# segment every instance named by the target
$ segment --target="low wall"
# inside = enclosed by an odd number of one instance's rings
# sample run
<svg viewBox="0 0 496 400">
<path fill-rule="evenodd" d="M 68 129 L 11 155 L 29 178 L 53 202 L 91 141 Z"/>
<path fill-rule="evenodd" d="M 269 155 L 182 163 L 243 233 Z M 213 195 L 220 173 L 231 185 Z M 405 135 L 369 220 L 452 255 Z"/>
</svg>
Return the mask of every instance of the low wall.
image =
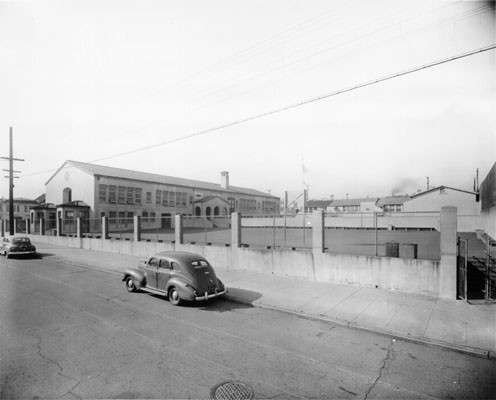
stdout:
<svg viewBox="0 0 496 400">
<path fill-rule="evenodd" d="M 414 213 L 400 212 L 394 213 L 378 213 L 377 220 L 377 227 L 380 229 L 392 229 L 396 228 L 403 229 L 407 228 L 416 229 L 427 229 L 440 230 L 440 214 L 436 212 L 418 212 Z M 374 213 L 368 213 L 330 214 L 328 213 L 325 218 L 325 226 L 328 228 L 338 227 L 349 228 L 362 228 L 371 229 L 375 228 Z M 295 216 L 287 217 L 285 222 L 283 217 L 269 217 L 265 218 L 255 217 L 242 217 L 242 227 L 266 227 L 270 228 L 274 226 L 280 228 L 285 226 L 289 228 L 302 228 L 303 224 L 303 215 L 300 214 Z M 460 232 L 474 232 L 479 229 L 483 229 L 483 222 L 480 215 L 458 215 L 458 228 Z M 311 214 L 307 214 L 305 224 L 306 228 L 312 226 Z"/>
<path fill-rule="evenodd" d="M 135 242 L 130 240 L 100 239 L 30 235 L 33 242 L 53 244 L 70 247 L 134 255 L 141 257 L 146 257 L 157 252 L 169 250 L 189 251 L 203 255 L 215 266 L 228 269 L 245 270 L 276 275 L 290 276 L 312 281 L 351 284 L 438 297 L 440 296 L 440 262 L 436 261 L 407 259 L 315 252 L 303 252 L 287 250 L 257 250 L 246 248 L 153 242 Z"/>
</svg>

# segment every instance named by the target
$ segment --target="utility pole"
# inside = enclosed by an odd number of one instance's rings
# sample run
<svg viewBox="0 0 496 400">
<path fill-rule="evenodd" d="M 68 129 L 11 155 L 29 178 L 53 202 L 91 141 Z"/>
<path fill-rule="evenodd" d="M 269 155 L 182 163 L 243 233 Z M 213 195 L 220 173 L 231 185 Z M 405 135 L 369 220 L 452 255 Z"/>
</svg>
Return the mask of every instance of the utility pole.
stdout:
<svg viewBox="0 0 496 400">
<path fill-rule="evenodd" d="M 9 229 L 10 235 L 14 235 L 14 192 L 13 194 L 14 188 L 14 179 L 19 177 L 14 177 L 14 173 L 22 172 L 20 171 L 15 171 L 13 167 L 13 161 L 25 161 L 22 159 L 18 159 L 13 157 L 13 130 L 10 126 L 10 150 L 9 157 L 1 157 L 1 159 L 9 160 L 9 170 L 3 169 L 3 171 L 9 172 L 9 176 L 4 176 L 9 179 Z"/>
</svg>

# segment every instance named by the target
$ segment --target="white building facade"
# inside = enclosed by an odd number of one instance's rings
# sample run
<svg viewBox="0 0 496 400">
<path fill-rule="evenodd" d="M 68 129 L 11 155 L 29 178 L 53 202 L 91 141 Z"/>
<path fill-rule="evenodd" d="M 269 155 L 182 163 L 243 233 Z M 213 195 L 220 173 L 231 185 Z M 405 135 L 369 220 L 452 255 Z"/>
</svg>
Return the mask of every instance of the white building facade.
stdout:
<svg viewBox="0 0 496 400">
<path fill-rule="evenodd" d="M 230 186 L 228 172 L 222 172 L 220 184 L 185 179 L 73 161 L 66 161 L 46 183 L 46 203 L 51 203 L 57 206 L 58 218 L 66 218 L 64 208 L 70 209 L 74 202 L 89 206 L 89 219 L 98 219 L 105 216 L 112 220 L 128 220 L 140 215 L 145 225 L 169 224 L 167 218 L 177 214 L 213 217 L 228 215 L 235 211 L 245 214 L 274 214 L 279 213 L 280 198 L 256 190 Z M 199 205 L 201 198 L 206 200 Z"/>
</svg>

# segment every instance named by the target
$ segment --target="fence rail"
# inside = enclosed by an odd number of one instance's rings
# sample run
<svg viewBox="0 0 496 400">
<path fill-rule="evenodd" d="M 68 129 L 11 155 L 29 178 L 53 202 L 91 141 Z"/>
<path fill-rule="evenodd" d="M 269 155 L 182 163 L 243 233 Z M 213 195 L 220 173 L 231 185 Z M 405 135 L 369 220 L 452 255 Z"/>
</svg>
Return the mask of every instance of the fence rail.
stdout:
<svg viewBox="0 0 496 400">
<path fill-rule="evenodd" d="M 439 244 L 440 212 L 392 212 L 390 213 L 323 213 L 324 250 L 330 252 L 382 256 L 386 255 L 386 244 L 392 242 L 417 245 L 418 249 L 417 256 L 421 259 L 439 259 L 440 255 Z M 312 250 L 315 220 L 312 214 L 287 215 L 275 214 L 240 216 L 241 246 L 265 249 L 288 249 L 305 251 Z M 105 234 L 109 239 L 134 240 L 138 237 L 143 241 L 174 242 L 177 238 L 177 216 L 147 217 L 105 218 L 106 229 L 103 225 L 102 219 L 80 219 L 81 236 L 100 238 Z M 231 217 L 221 216 L 181 216 L 181 237 L 184 243 L 232 246 Z M 54 220 L 43 220 L 45 235 L 56 235 L 59 228 L 61 235 L 76 236 L 78 232 L 78 222 L 74 219 L 61 219 L 58 223 Z M 41 229 L 41 220 L 32 221 L 31 228 L 32 233 L 39 233 Z"/>
</svg>

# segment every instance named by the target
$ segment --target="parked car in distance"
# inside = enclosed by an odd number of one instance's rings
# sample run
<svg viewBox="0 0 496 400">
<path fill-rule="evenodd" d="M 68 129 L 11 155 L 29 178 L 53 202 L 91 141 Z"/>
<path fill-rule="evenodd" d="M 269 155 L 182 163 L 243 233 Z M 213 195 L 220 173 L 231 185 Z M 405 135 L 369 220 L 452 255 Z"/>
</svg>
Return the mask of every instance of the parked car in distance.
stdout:
<svg viewBox="0 0 496 400">
<path fill-rule="evenodd" d="M 13 236 L 5 236 L 2 240 L 0 246 L 0 252 L 8 258 L 11 256 L 15 255 L 17 256 L 24 255 L 37 256 L 36 247 L 31 243 L 30 239 L 26 236 L 15 235 Z"/>
<path fill-rule="evenodd" d="M 123 279 L 129 292 L 142 290 L 157 294 L 165 295 L 173 305 L 178 305 L 185 301 L 201 301 L 225 295 L 226 290 L 222 282 L 217 277 L 213 268 L 207 260 L 200 255 L 188 252 L 167 251 L 156 254 L 146 260 L 141 261 L 136 268 L 125 269 Z"/>
</svg>

